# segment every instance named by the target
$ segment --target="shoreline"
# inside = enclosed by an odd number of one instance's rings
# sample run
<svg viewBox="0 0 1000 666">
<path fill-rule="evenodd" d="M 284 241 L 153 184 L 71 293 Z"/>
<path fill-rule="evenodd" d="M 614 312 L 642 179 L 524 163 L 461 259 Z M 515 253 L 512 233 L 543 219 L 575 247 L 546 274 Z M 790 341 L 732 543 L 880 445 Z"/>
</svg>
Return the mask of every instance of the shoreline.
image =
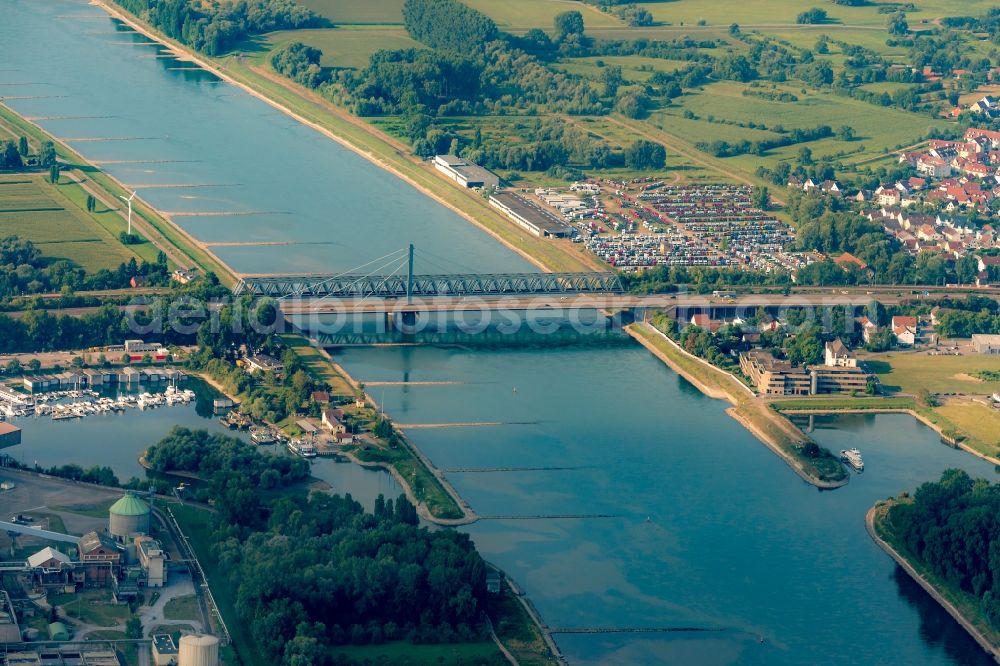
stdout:
<svg viewBox="0 0 1000 666">
<path fill-rule="evenodd" d="M 226 72 L 219 66 L 208 61 L 185 45 L 166 37 L 108 0 L 90 0 L 90 4 L 99 7 L 110 16 L 128 25 L 134 30 L 172 50 L 182 60 L 189 61 L 274 108 L 298 122 L 314 130 L 393 175 L 434 201 L 455 213 L 498 242 L 544 272 L 552 272 L 551 268 L 525 250 L 510 242 L 457 206 L 449 202 L 432 190 L 418 183 L 390 163 L 369 151 L 363 149 L 316 122 L 309 120 L 280 102 L 268 96 Z M 226 264 L 207 248 L 202 248 L 219 263 L 225 266 L 235 277 L 243 277 Z M 171 220 L 172 226 L 178 226 Z"/>
<path fill-rule="evenodd" d="M 920 574 L 913 565 L 880 536 L 875 525 L 875 516 L 878 510 L 884 506 L 880 503 L 870 508 L 866 514 L 865 519 L 866 530 L 874 542 L 884 551 L 952 617 L 987 653 L 991 654 L 996 662 L 1000 664 L 1000 647 L 994 646 L 978 628 L 969 620 L 929 581 Z"/>
<path fill-rule="evenodd" d="M 849 482 L 850 475 L 839 481 L 827 481 L 814 477 L 801 467 L 801 463 L 784 449 L 774 436 L 766 432 L 749 418 L 738 411 L 741 404 L 737 398 L 724 389 L 711 387 L 707 385 L 634 330 L 635 323 L 624 328 L 630 336 L 679 375 L 696 387 L 702 394 L 710 398 L 727 401 L 732 405 L 724 411 L 735 420 L 783 461 L 801 478 L 818 489 L 831 490 L 844 486 Z M 723 374 L 737 382 L 733 376 L 684 351 L 676 343 L 653 326 L 647 324 L 646 327 L 663 339 L 677 351 L 702 364 L 711 371 Z M 764 406 L 766 411 L 762 412 L 779 428 L 791 437 L 792 433 L 788 431 L 789 426 L 799 433 L 805 442 L 809 438 L 780 414 Z M 747 388 L 740 383 L 741 388 L 745 388 L 749 399 L 756 401 L 757 397 Z"/>
</svg>

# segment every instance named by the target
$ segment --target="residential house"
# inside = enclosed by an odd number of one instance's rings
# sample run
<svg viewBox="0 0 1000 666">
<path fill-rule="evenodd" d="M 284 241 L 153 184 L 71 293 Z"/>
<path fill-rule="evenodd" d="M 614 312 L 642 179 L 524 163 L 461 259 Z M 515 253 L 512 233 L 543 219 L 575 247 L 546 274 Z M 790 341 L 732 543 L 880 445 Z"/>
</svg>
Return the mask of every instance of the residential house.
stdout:
<svg viewBox="0 0 1000 666">
<path fill-rule="evenodd" d="M 321 421 L 322 425 L 328 430 L 333 433 L 341 433 L 346 432 L 346 427 L 343 422 L 344 414 L 340 409 L 327 408 L 322 410 Z"/>
<path fill-rule="evenodd" d="M 862 338 L 866 344 L 870 344 L 879 330 L 878 326 L 866 316 L 862 316 L 855 321 L 860 325 L 862 333 Z"/>
<path fill-rule="evenodd" d="M 824 365 L 828 367 L 857 367 L 857 359 L 854 353 L 844 345 L 841 339 L 838 338 L 825 344 L 824 353 Z"/>
<path fill-rule="evenodd" d="M 918 318 L 911 316 L 894 316 L 891 321 L 891 326 L 896 343 L 903 346 L 911 346 L 915 343 L 918 327 Z"/>
</svg>

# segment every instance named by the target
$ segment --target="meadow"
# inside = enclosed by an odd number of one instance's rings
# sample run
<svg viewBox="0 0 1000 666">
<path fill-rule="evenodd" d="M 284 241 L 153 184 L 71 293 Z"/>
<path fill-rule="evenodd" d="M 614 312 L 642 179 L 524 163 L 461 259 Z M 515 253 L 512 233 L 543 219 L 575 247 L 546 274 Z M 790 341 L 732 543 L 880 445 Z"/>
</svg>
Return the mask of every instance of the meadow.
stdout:
<svg viewBox="0 0 1000 666">
<path fill-rule="evenodd" d="M 917 352 L 893 352 L 868 356 L 862 355 L 885 387 L 915 395 L 922 387 L 933 393 L 966 393 L 986 395 L 1000 391 L 1000 381 L 982 381 L 972 376 L 975 372 L 985 370 L 1000 371 L 1000 358 L 986 355 L 932 356 Z"/>
<path fill-rule="evenodd" d="M 268 51 L 278 48 L 289 42 L 298 41 L 319 49 L 324 53 L 321 62 L 322 67 L 363 69 L 367 66 L 371 55 L 377 51 L 385 49 L 393 50 L 426 47 L 410 38 L 403 27 L 373 26 L 351 26 L 342 28 L 287 31 L 272 33 L 267 38 Z"/>
<path fill-rule="evenodd" d="M 618 18 L 602 12 L 592 5 L 562 0 L 505 0 L 501 3 L 494 0 L 462 0 L 468 5 L 492 18 L 501 30 L 507 30 L 517 33 L 533 28 L 540 28 L 552 32 L 555 16 L 566 11 L 575 10 L 583 14 L 585 25 L 591 29 L 625 27 L 624 23 Z"/>
<path fill-rule="evenodd" d="M 307 7 L 336 24 L 402 24 L 402 0 L 298 0 L 299 4 Z"/>
<path fill-rule="evenodd" d="M 14 235 L 33 242 L 48 260 L 68 260 L 90 272 L 94 272 L 103 268 L 111 269 L 138 256 L 116 239 L 118 225 L 124 231 L 124 224 L 117 212 L 107 209 L 99 204 L 95 213 L 87 213 L 85 208 L 86 194 L 77 184 L 67 182 L 54 187 L 40 174 L 8 174 L 0 176 L 0 235 L 7 236 Z M 142 245 L 133 247 L 146 249 Z"/>
</svg>

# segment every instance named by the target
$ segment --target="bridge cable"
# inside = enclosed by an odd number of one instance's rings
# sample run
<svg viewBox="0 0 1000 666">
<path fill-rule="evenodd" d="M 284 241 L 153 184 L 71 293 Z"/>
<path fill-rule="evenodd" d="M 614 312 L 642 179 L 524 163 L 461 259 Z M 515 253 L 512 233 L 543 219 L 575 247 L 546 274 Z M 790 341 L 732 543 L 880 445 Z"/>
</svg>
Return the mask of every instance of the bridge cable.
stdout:
<svg viewBox="0 0 1000 666">
<path fill-rule="evenodd" d="M 313 288 L 352 274 L 358 270 L 394 255 L 399 255 L 408 251 L 407 248 L 402 248 L 345 271 L 329 277 L 312 285 Z M 292 293 L 281 296 L 278 300 L 294 296 L 301 296 L 301 292 L 297 293 Z M 377 271 L 392 262 L 391 258 L 390 261 L 376 269 Z M 367 277 L 375 273 L 373 272 L 361 277 Z"/>
<path fill-rule="evenodd" d="M 383 285 L 388 278 L 394 276 L 399 269 L 408 262 L 408 256 L 404 256 L 400 259 L 391 259 L 375 269 L 371 272 L 365 275 L 359 276 L 348 285 L 352 288 L 367 278 L 373 278 L 384 277 L 379 286 Z M 387 274 L 381 273 L 382 270 L 394 263 L 395 262 L 393 269 Z M 330 298 L 333 294 L 327 294 L 315 300 L 320 301 Z"/>
</svg>

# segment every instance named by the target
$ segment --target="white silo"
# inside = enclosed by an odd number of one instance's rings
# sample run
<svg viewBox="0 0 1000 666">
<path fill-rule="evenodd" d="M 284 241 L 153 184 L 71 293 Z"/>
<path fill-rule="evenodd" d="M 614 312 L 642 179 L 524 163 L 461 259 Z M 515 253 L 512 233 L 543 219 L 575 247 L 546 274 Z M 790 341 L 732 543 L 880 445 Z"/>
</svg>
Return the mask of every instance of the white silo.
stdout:
<svg viewBox="0 0 1000 666">
<path fill-rule="evenodd" d="M 216 636 L 201 634 L 190 634 L 180 637 L 178 657 L 178 666 L 219 666 L 219 640 Z"/>
</svg>

